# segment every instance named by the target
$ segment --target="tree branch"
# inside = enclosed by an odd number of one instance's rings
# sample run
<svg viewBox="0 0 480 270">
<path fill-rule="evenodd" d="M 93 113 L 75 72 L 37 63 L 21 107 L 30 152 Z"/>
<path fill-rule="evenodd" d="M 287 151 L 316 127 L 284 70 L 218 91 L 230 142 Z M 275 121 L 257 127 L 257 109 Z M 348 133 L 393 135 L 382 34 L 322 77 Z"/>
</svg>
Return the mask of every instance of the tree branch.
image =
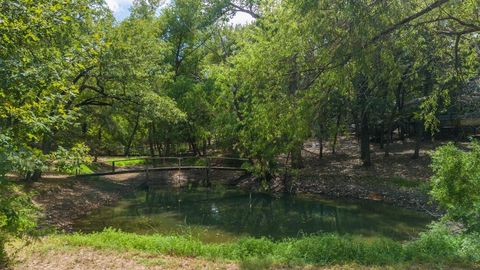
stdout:
<svg viewBox="0 0 480 270">
<path fill-rule="evenodd" d="M 371 39 L 370 43 L 375 43 L 382 39 L 384 37 L 392 33 L 401 27 L 410 22 L 428 13 L 433 10 L 438 8 L 447 3 L 450 0 L 437 0 L 432 4 L 420 11 L 407 17 L 386 29 L 378 34 L 373 38 Z"/>
<path fill-rule="evenodd" d="M 257 19 L 261 17 L 261 16 L 253 11 L 254 10 L 244 8 L 235 4 L 231 2 L 230 1 L 230 6 L 234 8 L 236 12 L 241 12 L 246 13 L 252 16 L 253 18 Z"/>
</svg>

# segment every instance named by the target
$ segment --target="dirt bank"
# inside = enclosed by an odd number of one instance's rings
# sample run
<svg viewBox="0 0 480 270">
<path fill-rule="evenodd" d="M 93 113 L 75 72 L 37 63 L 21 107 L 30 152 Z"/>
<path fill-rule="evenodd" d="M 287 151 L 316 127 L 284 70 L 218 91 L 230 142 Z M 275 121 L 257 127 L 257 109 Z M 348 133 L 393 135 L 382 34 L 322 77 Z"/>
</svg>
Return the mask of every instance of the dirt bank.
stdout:
<svg viewBox="0 0 480 270">
<path fill-rule="evenodd" d="M 293 183 L 293 188 L 295 192 L 321 194 L 333 197 L 343 197 L 381 201 L 398 206 L 413 209 L 438 215 L 439 211 L 428 194 L 429 179 L 432 174 L 430 166 L 431 162 L 430 153 L 442 143 L 432 143 L 423 145 L 419 158 L 413 159 L 414 142 L 397 142 L 391 145 L 389 158 L 384 156 L 384 150 L 376 145 L 372 145 L 371 153 L 373 166 L 366 168 L 362 166 L 359 155 L 359 146 L 356 140 L 342 138 L 335 154 L 328 152 L 321 158 L 313 154 L 319 151 L 311 143 L 304 153 L 305 161 L 305 168 L 299 171 Z"/>
<path fill-rule="evenodd" d="M 33 194 L 33 201 L 42 209 L 39 223 L 41 228 L 51 227 L 68 232 L 72 230 L 72 224 L 77 220 L 89 214 L 93 211 L 103 206 L 113 204 L 123 197 L 131 193 L 146 181 L 146 176 L 142 173 L 130 173 L 99 177 L 70 177 L 66 175 L 47 175 L 40 181 L 24 186 L 25 190 Z M 203 180 L 205 173 L 201 170 L 198 171 L 193 170 L 189 171 L 150 172 L 150 183 L 154 185 L 185 186 L 191 184 L 197 184 Z M 238 178 L 240 173 L 220 172 L 212 172 L 209 177 L 214 183 L 225 183 L 233 179 Z"/>
<path fill-rule="evenodd" d="M 391 153 L 389 157 L 384 157 L 384 150 L 373 144 L 371 153 L 373 166 L 366 168 L 362 166 L 359 155 L 359 146 L 356 140 L 342 138 L 337 147 L 336 153 L 332 154 L 327 144 L 323 157 L 318 156 L 318 146 L 311 142 L 305 144 L 305 149 L 303 153 L 304 168 L 296 170 L 289 169 L 287 174 L 281 172 L 270 184 L 270 189 L 275 193 L 286 192 L 316 194 L 332 198 L 345 198 L 380 201 L 393 205 L 423 212 L 436 216 L 441 216 L 441 212 L 428 194 L 429 182 L 432 172 L 430 166 L 431 162 L 430 153 L 442 143 L 426 144 L 422 147 L 420 158 L 412 159 L 414 142 L 398 142 L 391 145 Z M 237 184 L 242 187 L 252 189 L 262 189 L 255 177 L 250 177 Z M 285 182 L 289 185 L 285 190 Z M 284 176 L 288 175 L 286 182 Z"/>
<path fill-rule="evenodd" d="M 61 230 L 70 231 L 74 221 L 90 213 L 100 207 L 114 203 L 123 196 L 129 193 L 139 185 L 143 180 L 142 175 L 136 174 L 132 174 L 119 177 L 110 177 L 78 178 L 66 176 L 52 175 L 47 175 L 40 181 L 30 184 L 24 186 L 25 190 L 33 194 L 33 201 L 42 209 L 39 224 L 41 228 L 52 227 Z"/>
</svg>

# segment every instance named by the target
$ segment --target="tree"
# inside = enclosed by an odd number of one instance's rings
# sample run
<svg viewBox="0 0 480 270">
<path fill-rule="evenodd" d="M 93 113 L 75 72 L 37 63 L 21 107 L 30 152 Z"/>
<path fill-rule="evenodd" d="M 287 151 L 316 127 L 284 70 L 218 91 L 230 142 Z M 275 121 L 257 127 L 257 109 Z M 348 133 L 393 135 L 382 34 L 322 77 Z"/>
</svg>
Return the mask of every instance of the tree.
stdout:
<svg viewBox="0 0 480 270">
<path fill-rule="evenodd" d="M 0 84 L 0 135 L 6 135 L 14 138 L 11 157 L 17 156 L 16 161 L 23 161 L 23 157 L 28 157 L 31 161 L 13 167 L 24 174 L 27 179 L 33 180 L 39 178 L 47 156 L 54 148 L 54 135 L 57 131 L 68 128 L 78 115 L 76 109 L 70 106 L 69 100 L 79 94 L 79 89 L 73 84 L 73 78 L 90 63 L 92 54 L 96 53 L 95 49 L 101 42 L 100 36 L 94 34 L 97 24 L 104 20 L 108 20 L 109 13 L 102 3 L 95 0 L 41 2 L 17 0 L 18 1 L 0 1 L 0 52 L 0 76 L 5 79 Z"/>
</svg>

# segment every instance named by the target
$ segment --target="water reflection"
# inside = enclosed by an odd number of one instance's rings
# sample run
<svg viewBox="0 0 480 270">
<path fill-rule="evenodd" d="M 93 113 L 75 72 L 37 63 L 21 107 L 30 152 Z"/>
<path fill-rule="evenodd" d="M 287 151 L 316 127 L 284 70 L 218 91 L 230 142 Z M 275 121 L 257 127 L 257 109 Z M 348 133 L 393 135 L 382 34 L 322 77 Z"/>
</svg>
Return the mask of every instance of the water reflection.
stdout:
<svg viewBox="0 0 480 270">
<path fill-rule="evenodd" d="M 335 201 L 321 200 L 316 197 L 308 197 L 288 196 L 277 198 L 265 194 L 255 193 L 247 193 L 237 190 L 221 189 L 184 189 L 151 188 L 137 192 L 134 197 L 125 200 L 115 207 L 106 207 L 75 225 L 77 229 L 85 231 L 100 230 L 107 226 L 140 233 L 193 233 L 204 239 L 215 241 L 240 235 L 265 236 L 277 239 L 326 232 L 346 233 L 367 236 L 384 236 L 396 239 L 407 239 L 418 234 L 430 221 L 429 217 L 415 212 L 388 206 L 380 203 L 368 202 Z"/>
</svg>

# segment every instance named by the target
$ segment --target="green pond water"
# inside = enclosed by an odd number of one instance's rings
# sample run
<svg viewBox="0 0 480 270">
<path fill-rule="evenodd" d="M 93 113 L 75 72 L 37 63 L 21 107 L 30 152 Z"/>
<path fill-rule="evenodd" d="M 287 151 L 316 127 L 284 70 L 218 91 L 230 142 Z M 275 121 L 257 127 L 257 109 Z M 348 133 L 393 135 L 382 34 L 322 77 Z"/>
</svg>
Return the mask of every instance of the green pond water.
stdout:
<svg viewBox="0 0 480 270">
<path fill-rule="evenodd" d="M 76 231 L 89 232 L 100 231 L 108 227 L 117 228 L 123 231 L 145 234 L 175 234 L 190 235 L 206 242 L 223 242 L 232 240 L 240 236 L 266 237 L 277 239 L 330 232 L 371 237 L 383 236 L 399 240 L 406 240 L 418 235 L 432 221 L 429 216 L 420 213 L 375 202 L 363 201 L 333 200 L 323 199 L 317 196 L 294 196 L 274 197 L 259 193 L 249 193 L 241 190 L 218 187 L 213 189 L 203 188 L 187 188 L 175 189 L 174 188 L 148 188 L 140 190 L 113 206 L 102 208 L 76 223 L 74 227 Z"/>
</svg>

